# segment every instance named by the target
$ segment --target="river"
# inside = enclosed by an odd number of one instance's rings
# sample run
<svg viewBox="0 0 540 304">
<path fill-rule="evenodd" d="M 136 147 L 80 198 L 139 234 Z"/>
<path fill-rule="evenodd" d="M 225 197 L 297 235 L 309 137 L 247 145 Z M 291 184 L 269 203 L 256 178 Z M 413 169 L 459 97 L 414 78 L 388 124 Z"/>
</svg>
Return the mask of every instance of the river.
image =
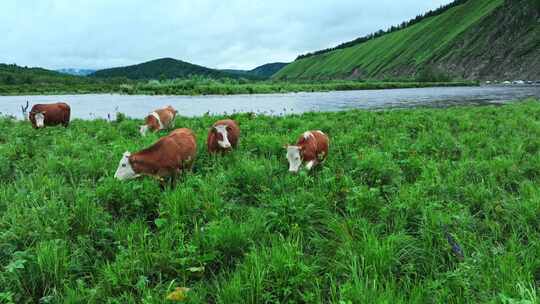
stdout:
<svg viewBox="0 0 540 304">
<path fill-rule="evenodd" d="M 530 97 L 540 98 L 540 86 L 530 85 L 518 86 L 445 87 L 375 90 L 320 92 L 272 94 L 236 95 L 218 96 L 214 95 L 204 96 L 163 96 L 99 94 L 70 95 L 0 96 L 0 114 L 22 117 L 20 106 L 25 104 L 27 100 L 32 104 L 39 103 L 48 103 L 62 101 L 69 103 L 71 107 L 71 117 L 86 119 L 114 117 L 114 113 L 118 111 L 135 118 L 142 118 L 154 109 L 167 105 L 171 105 L 179 111 L 179 115 L 188 116 L 199 116 L 206 113 L 215 114 L 224 114 L 236 112 L 252 112 L 273 115 L 277 115 L 315 111 L 338 111 L 350 109 L 362 109 L 375 110 L 395 108 L 432 107 L 447 107 L 461 105 L 474 105 L 501 104 L 514 100 L 518 100 Z"/>
</svg>

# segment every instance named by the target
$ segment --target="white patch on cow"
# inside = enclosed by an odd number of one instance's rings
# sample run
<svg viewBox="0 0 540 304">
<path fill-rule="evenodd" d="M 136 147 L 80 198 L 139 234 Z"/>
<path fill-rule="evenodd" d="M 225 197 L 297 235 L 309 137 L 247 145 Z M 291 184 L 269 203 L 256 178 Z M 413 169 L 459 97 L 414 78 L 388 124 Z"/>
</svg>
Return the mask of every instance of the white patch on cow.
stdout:
<svg viewBox="0 0 540 304">
<path fill-rule="evenodd" d="M 308 131 L 304 133 L 303 136 L 305 140 L 307 140 L 312 137 L 313 137 L 313 134 L 309 131 Z"/>
<path fill-rule="evenodd" d="M 306 168 L 309 170 L 311 170 L 314 165 L 315 165 L 315 161 L 313 160 L 311 161 L 310 161 L 306 164 Z"/>
<path fill-rule="evenodd" d="M 289 163 L 289 172 L 294 172 L 294 173 L 298 172 L 302 163 L 302 160 L 299 146 L 287 146 L 287 152 L 286 156 Z"/>
<path fill-rule="evenodd" d="M 142 125 L 141 124 L 140 129 L 139 131 L 142 136 L 146 136 L 146 132 L 147 133 L 149 129 L 148 125 Z"/>
<path fill-rule="evenodd" d="M 225 125 L 218 125 L 214 127 L 217 132 L 221 134 L 223 139 L 218 141 L 219 146 L 224 149 L 227 149 L 231 147 L 231 145 L 229 141 L 228 136 L 227 126 Z"/>
<path fill-rule="evenodd" d="M 44 127 L 44 123 L 45 115 L 43 112 L 39 112 L 34 115 L 36 116 L 34 116 L 37 128 L 42 128 Z"/>
<path fill-rule="evenodd" d="M 131 156 L 131 153 L 126 151 L 123 155 L 115 174 L 114 177 L 119 180 L 126 180 L 135 178 L 139 176 L 133 169 L 129 161 L 129 157 Z"/>
<path fill-rule="evenodd" d="M 164 129 L 164 126 L 162 122 L 160 117 L 157 112 L 152 112 L 150 115 L 155 117 L 157 120 L 158 121 L 160 130 Z"/>
</svg>

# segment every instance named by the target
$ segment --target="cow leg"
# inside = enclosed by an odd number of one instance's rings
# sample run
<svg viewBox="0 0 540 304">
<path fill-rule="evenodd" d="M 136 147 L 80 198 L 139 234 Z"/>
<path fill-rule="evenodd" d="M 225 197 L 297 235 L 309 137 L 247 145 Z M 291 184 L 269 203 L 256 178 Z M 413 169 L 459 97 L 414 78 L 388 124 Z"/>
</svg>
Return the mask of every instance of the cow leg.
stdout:
<svg viewBox="0 0 540 304">
<path fill-rule="evenodd" d="M 307 170 L 310 171 L 317 163 L 317 161 L 316 160 L 313 160 L 309 161 L 306 165 Z"/>
<path fill-rule="evenodd" d="M 161 191 L 165 191 L 167 189 L 165 181 L 160 181 L 160 189 Z"/>
<path fill-rule="evenodd" d="M 177 179 L 178 177 L 178 173 L 174 173 L 176 174 L 172 174 L 170 178 L 170 187 L 173 188 L 176 186 Z"/>
</svg>

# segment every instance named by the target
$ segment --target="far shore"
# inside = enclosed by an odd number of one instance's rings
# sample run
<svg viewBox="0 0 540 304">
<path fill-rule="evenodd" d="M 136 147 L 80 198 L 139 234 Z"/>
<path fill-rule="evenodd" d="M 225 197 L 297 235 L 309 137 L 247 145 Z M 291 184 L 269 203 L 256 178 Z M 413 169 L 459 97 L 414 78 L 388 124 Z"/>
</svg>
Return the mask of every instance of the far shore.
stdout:
<svg viewBox="0 0 540 304">
<path fill-rule="evenodd" d="M 243 83 L 209 82 L 198 83 L 187 80 L 171 80 L 169 81 L 154 81 L 117 84 L 100 83 L 96 84 L 53 84 L 42 84 L 4 85 L 0 86 L 0 96 L 48 95 L 108 94 L 141 95 L 182 95 L 189 96 L 212 95 L 235 95 L 289 93 L 364 90 L 396 89 L 411 88 L 440 87 L 478 86 L 480 82 L 472 81 L 432 82 L 372 82 L 354 81 L 350 80 L 321 82 L 251 82 Z"/>
</svg>

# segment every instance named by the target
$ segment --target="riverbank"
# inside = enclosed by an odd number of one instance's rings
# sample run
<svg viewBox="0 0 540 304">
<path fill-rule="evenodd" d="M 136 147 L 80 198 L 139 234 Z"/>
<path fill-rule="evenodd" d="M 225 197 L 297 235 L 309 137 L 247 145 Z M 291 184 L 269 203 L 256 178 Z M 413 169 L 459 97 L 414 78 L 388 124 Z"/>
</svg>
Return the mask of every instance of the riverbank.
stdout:
<svg viewBox="0 0 540 304">
<path fill-rule="evenodd" d="M 27 122 L 0 118 L 0 299 L 7 303 L 37 302 L 130 303 L 160 303 L 177 287 L 191 287 L 187 295 L 190 303 L 332 302 L 395 303 L 425 302 L 444 303 L 519 301 L 536 302 L 539 296 L 536 287 L 540 256 L 540 143 L 540 102 L 534 100 L 502 106 L 462 107 L 371 112 L 359 111 L 290 115 L 284 117 L 233 115 L 243 129 L 239 150 L 223 157 L 208 156 L 204 143 L 208 127 L 221 116 L 178 117 L 175 127 L 188 127 L 195 131 L 200 148 L 193 172 L 182 177 L 176 186 L 161 190 L 157 181 L 147 178 L 122 183 L 112 179 L 122 153 L 146 148 L 166 132 L 141 138 L 137 132 L 141 120 L 74 120 L 67 129 L 62 127 L 33 130 Z M 329 159 L 313 173 L 288 174 L 283 143 L 292 143 L 303 131 L 320 128 L 331 137 Z"/>
<path fill-rule="evenodd" d="M 109 82 L 102 80 L 98 82 L 94 81 L 86 83 L 72 83 L 66 84 L 58 83 L 42 85 L 34 84 L 0 85 L 0 95 L 12 96 L 23 95 L 58 95 L 79 94 L 112 93 L 135 95 L 188 95 L 192 96 L 203 95 L 263 94 L 297 92 L 321 92 L 355 90 L 385 89 L 408 88 L 464 86 L 475 86 L 480 84 L 470 81 L 442 82 L 385 82 L 339 81 L 335 80 L 323 82 L 290 82 L 256 81 L 228 79 L 220 80 L 198 78 L 194 79 L 181 79 L 157 81 L 157 80 L 138 82 L 134 81 L 120 82 L 116 80 Z"/>
</svg>

